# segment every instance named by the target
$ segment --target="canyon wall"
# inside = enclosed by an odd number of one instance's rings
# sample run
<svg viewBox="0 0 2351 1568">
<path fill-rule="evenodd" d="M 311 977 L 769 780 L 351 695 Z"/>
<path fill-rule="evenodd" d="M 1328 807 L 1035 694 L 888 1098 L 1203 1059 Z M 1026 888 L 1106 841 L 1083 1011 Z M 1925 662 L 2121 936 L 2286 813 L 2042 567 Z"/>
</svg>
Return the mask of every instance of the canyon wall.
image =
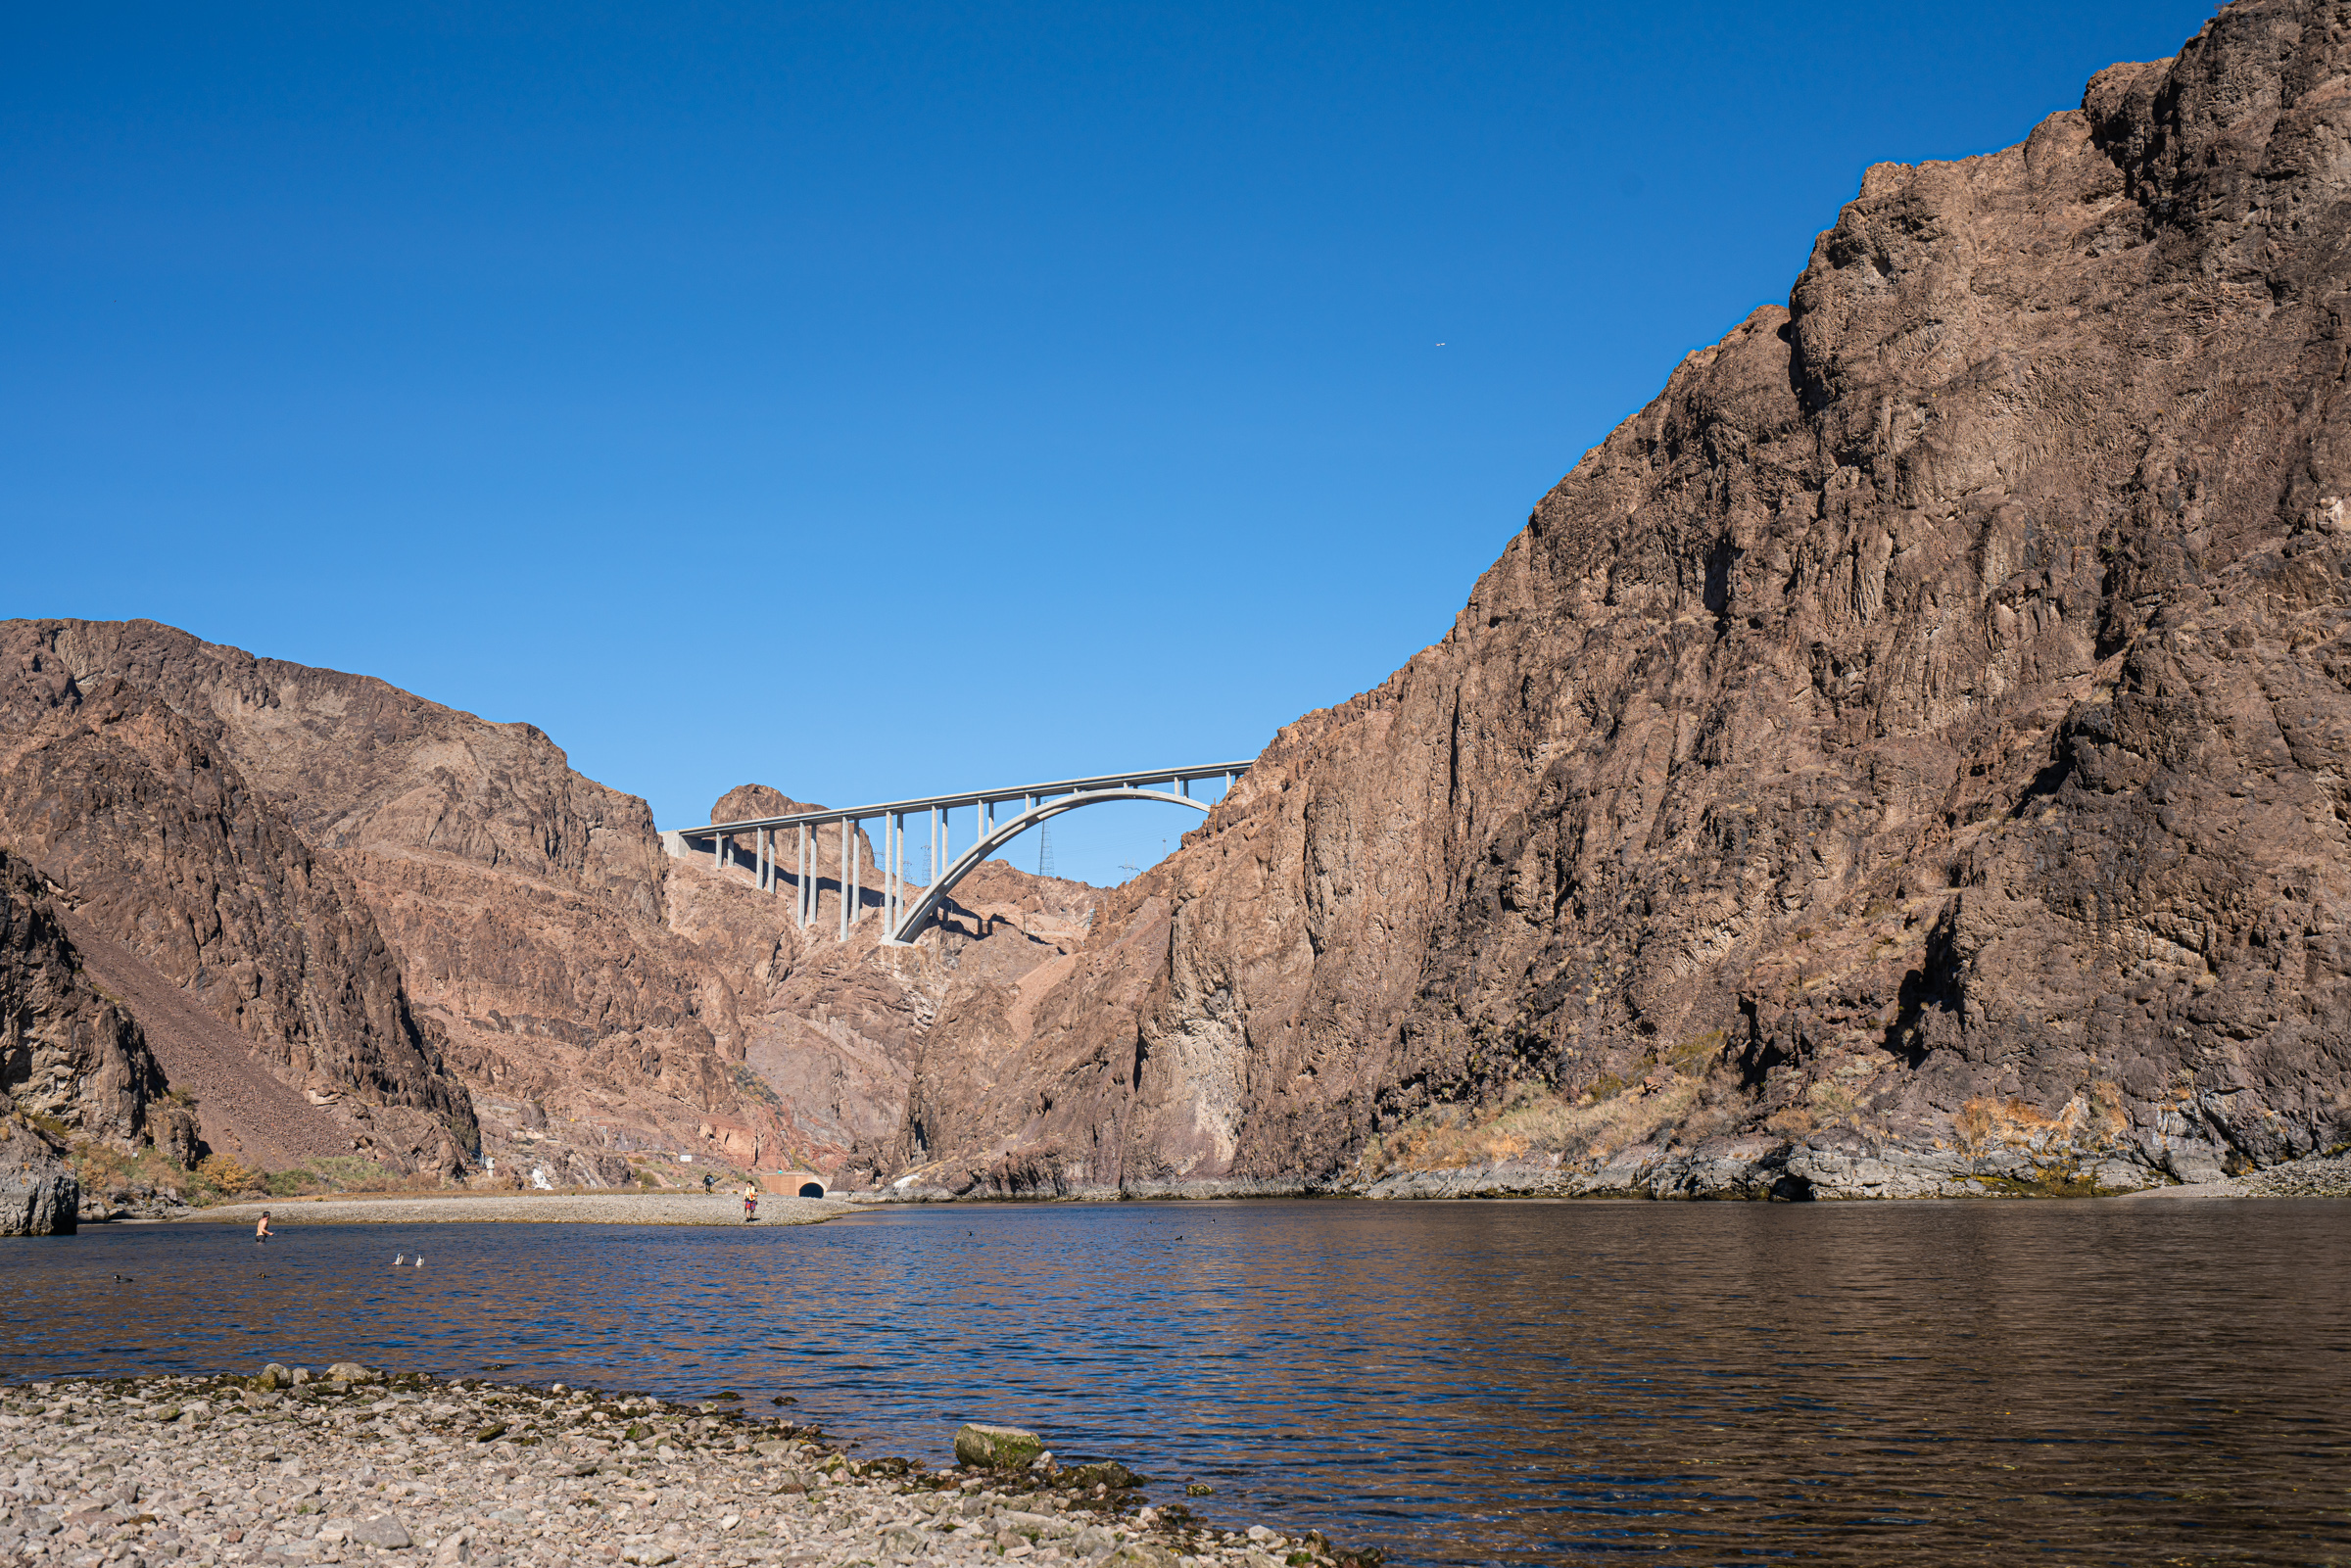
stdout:
<svg viewBox="0 0 2351 1568">
<path fill-rule="evenodd" d="M 2170 61 L 2111 68 L 2015 148 L 1958 162 L 1873 167 L 1790 292 L 1677 366 L 1661 392 L 1547 494 L 1444 638 L 1372 691 L 1289 727 L 1182 850 L 1106 903 L 1091 941 L 1008 1010 L 938 1020 L 889 1173 L 906 1196 L 1254 1191 L 1327 1187 L 1389 1193 L 1499 1190 L 1768 1196 L 2112 1190 L 2273 1162 L 2351 1140 L 2351 14 L 2311 0 L 2238 0 Z"/>
<path fill-rule="evenodd" d="M 811 1167 L 835 1182 L 868 1180 L 900 1130 L 919 1038 L 978 946 L 994 955 L 985 969 L 1017 972 L 1081 937 L 1090 890 L 986 866 L 923 949 L 883 947 L 871 843 L 857 838 L 868 911 L 845 943 L 838 938 L 839 838 L 819 836 L 817 878 L 824 918 L 796 927 L 791 881 L 759 891 L 745 851 L 728 866 L 665 856 L 646 802 L 584 779 L 534 726 L 489 722 L 366 678 L 262 658 L 149 622 L 38 621 L 0 624 L 0 842 L 58 882 L 56 920 L 89 972 L 143 1027 L 168 1082 L 194 1100 L 203 1129 L 189 1138 L 254 1168 L 279 1169 L 359 1153 L 394 1167 L 560 1186 L 689 1179 L 694 1168 Z M 718 818 L 812 808 L 764 785 L 742 785 L 715 804 Z"/>
</svg>

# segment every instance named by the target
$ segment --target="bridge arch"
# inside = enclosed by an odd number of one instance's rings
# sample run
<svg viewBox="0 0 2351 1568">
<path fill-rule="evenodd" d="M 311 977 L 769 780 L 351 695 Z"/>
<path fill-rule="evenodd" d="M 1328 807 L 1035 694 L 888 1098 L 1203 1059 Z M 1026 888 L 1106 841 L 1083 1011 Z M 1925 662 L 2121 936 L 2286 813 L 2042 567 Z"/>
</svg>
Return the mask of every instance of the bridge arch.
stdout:
<svg viewBox="0 0 2351 1568">
<path fill-rule="evenodd" d="M 898 927 L 888 934 L 891 941 L 902 945 L 915 939 L 952 889 L 991 855 L 1029 828 L 1075 809 L 1116 801 L 1155 801 L 1190 807 L 1206 814 L 1211 803 L 1174 792 L 1127 787 L 1114 787 L 1082 791 L 1046 800 L 998 825 L 949 865 L 944 874 L 925 890 L 923 896 L 911 904 Z"/>
</svg>

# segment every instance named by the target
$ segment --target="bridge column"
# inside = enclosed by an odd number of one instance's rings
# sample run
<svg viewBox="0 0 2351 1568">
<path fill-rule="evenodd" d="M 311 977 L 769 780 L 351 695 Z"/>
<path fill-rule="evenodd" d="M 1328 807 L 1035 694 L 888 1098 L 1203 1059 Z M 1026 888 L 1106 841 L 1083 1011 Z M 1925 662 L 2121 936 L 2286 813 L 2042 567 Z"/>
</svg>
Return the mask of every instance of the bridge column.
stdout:
<svg viewBox="0 0 2351 1568">
<path fill-rule="evenodd" d="M 810 857 L 810 828 L 804 822 L 799 829 L 798 866 L 796 911 L 798 925 L 804 928 L 810 922 L 810 897 L 811 879 L 808 869 Z"/>
<path fill-rule="evenodd" d="M 713 833 L 713 867 L 714 873 L 723 870 L 723 864 L 722 855 L 726 837 L 725 833 Z"/>
<path fill-rule="evenodd" d="M 839 913 L 839 938 L 845 943 L 848 935 L 848 902 L 847 897 L 850 858 L 850 824 L 844 817 L 841 821 L 840 884 Z"/>
<path fill-rule="evenodd" d="M 849 825 L 850 864 L 848 881 L 848 921 L 853 926 L 862 918 L 862 854 L 856 844 L 857 834 L 862 826 L 859 820 L 851 819 Z"/>
<path fill-rule="evenodd" d="M 756 857 L 755 885 L 761 891 L 768 891 L 770 869 L 769 844 L 770 831 L 763 828 L 755 831 Z"/>
</svg>

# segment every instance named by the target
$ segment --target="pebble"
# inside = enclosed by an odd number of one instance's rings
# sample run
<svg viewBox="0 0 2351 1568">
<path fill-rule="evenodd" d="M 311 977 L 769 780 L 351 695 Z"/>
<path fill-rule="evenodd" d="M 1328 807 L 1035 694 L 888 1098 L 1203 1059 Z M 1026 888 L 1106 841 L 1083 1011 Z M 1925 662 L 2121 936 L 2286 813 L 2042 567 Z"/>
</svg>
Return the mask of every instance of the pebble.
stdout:
<svg viewBox="0 0 2351 1568">
<path fill-rule="evenodd" d="M 708 1564 L 723 1568 L 1014 1562 L 1126 1568 L 1349 1568 L 1317 1535 L 1294 1541 L 1257 1525 L 1242 1535 L 1207 1527 L 1174 1506 L 1128 1513 L 1135 1497 L 1092 1497 L 1083 1472 L 928 1471 L 895 1458 L 853 1462 L 815 1430 L 644 1397 L 383 1375 L 345 1361 L 320 1377 L 271 1364 L 268 1379 L 177 1377 L 42 1382 L 0 1389 L 0 1565 L 210 1568 L 229 1564 L 376 1563 L 386 1568 Z"/>
</svg>

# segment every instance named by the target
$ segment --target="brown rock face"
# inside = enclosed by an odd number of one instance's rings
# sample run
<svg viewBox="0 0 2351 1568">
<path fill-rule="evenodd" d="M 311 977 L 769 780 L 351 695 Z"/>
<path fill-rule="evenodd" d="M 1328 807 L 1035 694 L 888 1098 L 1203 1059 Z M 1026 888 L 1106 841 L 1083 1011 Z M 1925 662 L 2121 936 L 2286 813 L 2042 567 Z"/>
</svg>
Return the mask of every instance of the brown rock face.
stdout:
<svg viewBox="0 0 2351 1568">
<path fill-rule="evenodd" d="M 1179 854 L 1121 896 L 991 1071 L 946 1063 L 913 1086 L 909 1148 L 940 1186 L 1021 1191 L 1360 1183 L 1394 1192 L 1476 1187 L 1862 1195 L 2141 1182 L 2273 1161 L 2351 1139 L 2351 26 L 2316 0 L 2239 0 L 2169 62 L 2112 68 L 2015 149 L 1958 163 L 1872 168 L 1790 294 L 1674 371 L 1664 391 L 1547 495 L 1446 637 L 1370 693 L 1291 726 Z"/>
<path fill-rule="evenodd" d="M 220 727 L 173 708 L 72 646 L 70 623 L 9 623 L 0 637 L 0 828 L 15 851 L 61 883 L 72 918 L 160 974 L 200 1008 L 238 1031 L 286 1081 L 375 1106 L 381 1154 L 400 1165 L 455 1170 L 475 1134 L 465 1094 L 442 1069 L 437 1043 L 410 1012 L 397 964 L 350 880 L 317 858 L 228 759 Z"/>
</svg>

